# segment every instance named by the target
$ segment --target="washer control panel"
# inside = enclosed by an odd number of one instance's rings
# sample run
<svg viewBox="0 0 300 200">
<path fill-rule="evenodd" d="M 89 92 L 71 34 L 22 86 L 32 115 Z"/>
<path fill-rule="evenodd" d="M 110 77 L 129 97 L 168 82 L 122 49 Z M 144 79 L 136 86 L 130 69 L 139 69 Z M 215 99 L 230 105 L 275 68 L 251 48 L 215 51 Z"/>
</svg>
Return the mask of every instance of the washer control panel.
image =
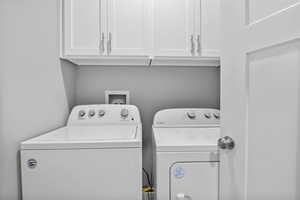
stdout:
<svg viewBox="0 0 300 200">
<path fill-rule="evenodd" d="M 86 125 L 96 124 L 94 125 L 105 123 L 140 123 L 140 116 L 139 111 L 137 107 L 133 105 L 125 105 L 105 104 L 101 104 L 99 105 L 82 105 L 74 107 L 69 117 L 68 121 L 68 125 L 81 125 L 88 124 Z"/>
<path fill-rule="evenodd" d="M 183 109 L 170 109 L 162 110 L 156 113 L 154 117 L 154 126 L 173 125 L 177 126 L 178 125 L 213 125 L 218 126 L 220 123 L 220 111 L 217 109 L 195 108 L 185 108 Z"/>
</svg>

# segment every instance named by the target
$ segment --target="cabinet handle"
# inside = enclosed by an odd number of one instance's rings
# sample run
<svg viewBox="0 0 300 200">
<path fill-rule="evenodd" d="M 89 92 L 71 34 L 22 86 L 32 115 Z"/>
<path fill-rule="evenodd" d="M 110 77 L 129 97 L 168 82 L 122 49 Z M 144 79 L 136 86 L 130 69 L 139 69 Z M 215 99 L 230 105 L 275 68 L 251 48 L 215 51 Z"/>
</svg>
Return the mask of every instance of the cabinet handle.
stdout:
<svg viewBox="0 0 300 200">
<path fill-rule="evenodd" d="M 200 35 L 197 35 L 197 51 L 198 55 L 201 55 L 201 50 L 202 50 L 201 46 L 201 42 Z"/>
<path fill-rule="evenodd" d="M 194 55 L 195 51 L 194 37 L 193 35 L 190 36 L 191 48 L 191 54 Z"/>
<path fill-rule="evenodd" d="M 110 31 L 108 35 L 107 48 L 107 52 L 109 56 L 110 54 L 112 49 L 111 45 L 112 47 L 112 34 Z"/>
<path fill-rule="evenodd" d="M 104 46 L 105 36 L 103 32 L 101 34 L 100 45 L 100 49 L 102 55 L 105 51 L 105 44 Z"/>
</svg>

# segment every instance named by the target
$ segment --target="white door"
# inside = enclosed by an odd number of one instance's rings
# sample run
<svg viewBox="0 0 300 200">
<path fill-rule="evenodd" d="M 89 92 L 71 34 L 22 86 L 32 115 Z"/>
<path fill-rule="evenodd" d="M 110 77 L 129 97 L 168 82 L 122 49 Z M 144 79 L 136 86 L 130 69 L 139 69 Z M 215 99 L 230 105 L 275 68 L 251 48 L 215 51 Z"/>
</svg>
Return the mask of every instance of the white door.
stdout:
<svg viewBox="0 0 300 200">
<path fill-rule="evenodd" d="M 105 35 L 101 33 L 105 33 L 105 24 L 102 23 L 106 20 L 101 18 L 106 14 L 102 12 L 105 11 L 105 5 L 102 0 L 90 0 L 86 1 L 82 0 L 64 0 L 63 11 L 64 19 L 63 23 L 64 31 L 63 29 L 64 45 L 64 56 L 81 55 L 98 55 L 104 53 L 103 45 Z"/>
<path fill-rule="evenodd" d="M 195 13 L 196 11 L 200 12 L 200 9 L 196 9 L 197 0 L 153 0 L 153 12 L 154 46 L 154 50 L 153 54 L 156 56 L 189 56 L 195 54 L 195 22 Z"/>
<path fill-rule="evenodd" d="M 196 20 L 200 19 L 200 22 L 196 22 L 196 31 L 195 35 L 196 47 L 196 51 L 197 55 L 202 56 L 220 56 L 220 4 L 220 0 L 197 0 L 197 1 L 200 6 L 197 5 L 196 9 L 201 9 L 201 12 L 195 12 L 197 13 L 201 13 L 201 16 L 197 17 Z"/>
<path fill-rule="evenodd" d="M 148 35 L 150 34 L 148 26 L 149 12 L 148 13 L 149 5 L 146 4 L 150 1 L 144 0 L 108 0 L 108 22 L 107 45 L 107 53 L 110 55 L 147 55 L 149 48 L 149 40 Z"/>
<path fill-rule="evenodd" d="M 243 0 L 235 1 L 223 0 L 221 4 L 222 19 L 221 78 L 221 107 L 222 113 L 221 132 L 222 136 L 229 136 L 235 141 L 235 147 L 230 151 L 230 138 L 225 138 L 221 143 L 225 149 L 221 151 L 220 172 L 220 200 L 300 200 L 300 133 L 299 128 L 300 104 L 300 0 Z"/>
</svg>

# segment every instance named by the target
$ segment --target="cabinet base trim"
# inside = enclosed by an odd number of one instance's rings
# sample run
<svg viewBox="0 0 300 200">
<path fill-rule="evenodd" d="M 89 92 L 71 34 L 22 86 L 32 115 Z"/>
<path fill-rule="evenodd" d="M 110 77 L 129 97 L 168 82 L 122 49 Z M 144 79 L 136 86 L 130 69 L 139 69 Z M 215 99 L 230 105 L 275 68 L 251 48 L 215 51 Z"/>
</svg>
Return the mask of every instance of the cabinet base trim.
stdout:
<svg viewBox="0 0 300 200">
<path fill-rule="evenodd" d="M 177 66 L 184 67 L 182 66 L 191 67 L 220 67 L 220 58 L 218 57 L 177 57 L 159 56 L 154 56 L 152 59 L 151 67 L 152 66 Z"/>
<path fill-rule="evenodd" d="M 81 66 L 144 66 L 167 67 L 220 67 L 220 57 L 183 57 L 161 56 L 156 56 L 152 57 L 148 56 L 89 56 L 85 57 L 79 56 L 68 56 L 66 57 L 62 57 L 62 59 L 68 60 L 76 65 Z"/>
</svg>

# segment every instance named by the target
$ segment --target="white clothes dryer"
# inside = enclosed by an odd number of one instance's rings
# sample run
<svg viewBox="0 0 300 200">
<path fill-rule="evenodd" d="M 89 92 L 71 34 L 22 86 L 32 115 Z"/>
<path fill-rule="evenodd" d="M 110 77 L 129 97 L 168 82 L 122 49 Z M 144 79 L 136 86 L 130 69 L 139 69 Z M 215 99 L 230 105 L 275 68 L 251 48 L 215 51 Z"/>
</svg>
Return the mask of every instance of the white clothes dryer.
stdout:
<svg viewBox="0 0 300 200">
<path fill-rule="evenodd" d="M 168 109 L 157 112 L 154 118 L 153 126 L 154 152 L 154 167 L 156 195 L 157 200 L 199 200 L 203 199 L 208 200 L 218 200 L 219 176 L 219 156 L 217 144 L 220 134 L 219 124 L 220 118 L 220 114 L 219 110 L 213 109 Z"/>
</svg>

